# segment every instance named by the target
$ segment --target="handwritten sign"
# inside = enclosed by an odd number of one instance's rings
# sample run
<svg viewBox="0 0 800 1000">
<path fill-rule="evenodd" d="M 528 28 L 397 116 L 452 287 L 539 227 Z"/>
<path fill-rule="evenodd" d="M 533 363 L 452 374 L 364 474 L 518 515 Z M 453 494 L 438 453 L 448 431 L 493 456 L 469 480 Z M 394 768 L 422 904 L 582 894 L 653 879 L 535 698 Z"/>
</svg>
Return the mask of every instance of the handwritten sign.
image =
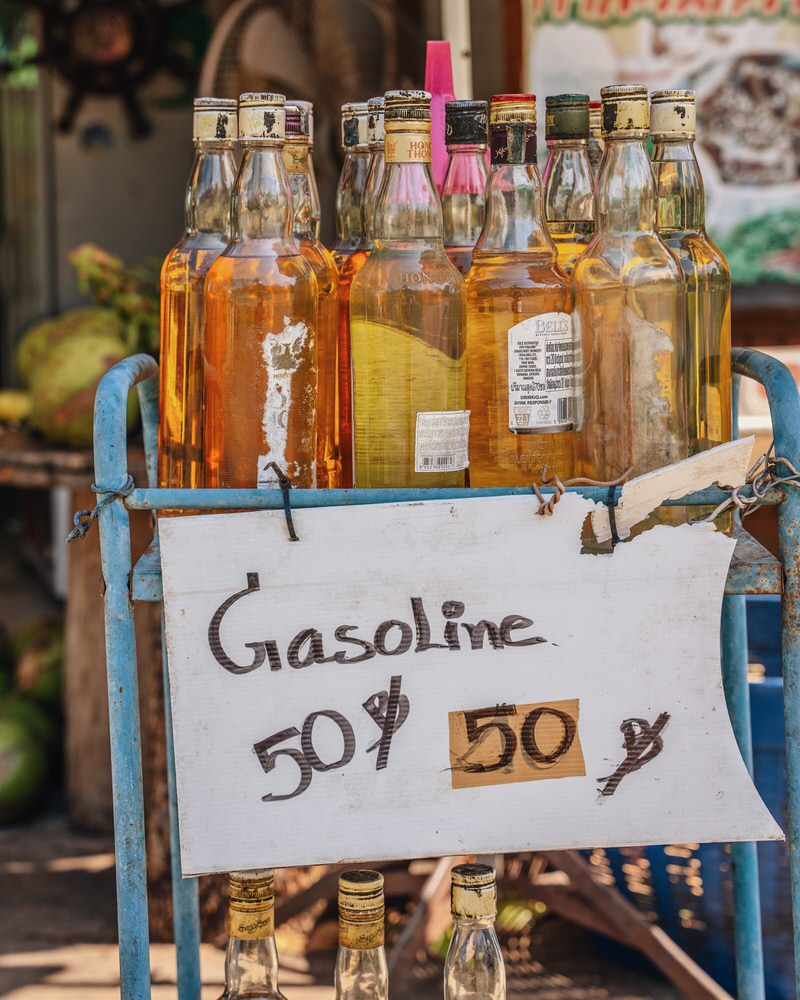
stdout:
<svg viewBox="0 0 800 1000">
<path fill-rule="evenodd" d="M 295 510 L 298 543 L 289 541 L 282 511 L 163 519 L 160 526 L 184 874 L 274 866 L 555 848 L 779 838 L 782 834 L 761 802 L 740 759 L 725 707 L 719 661 L 719 612 L 733 541 L 708 526 L 657 527 L 603 555 L 581 553 L 581 527 L 594 504 L 567 494 L 551 518 L 537 517 L 534 497 L 513 497 Z"/>
</svg>

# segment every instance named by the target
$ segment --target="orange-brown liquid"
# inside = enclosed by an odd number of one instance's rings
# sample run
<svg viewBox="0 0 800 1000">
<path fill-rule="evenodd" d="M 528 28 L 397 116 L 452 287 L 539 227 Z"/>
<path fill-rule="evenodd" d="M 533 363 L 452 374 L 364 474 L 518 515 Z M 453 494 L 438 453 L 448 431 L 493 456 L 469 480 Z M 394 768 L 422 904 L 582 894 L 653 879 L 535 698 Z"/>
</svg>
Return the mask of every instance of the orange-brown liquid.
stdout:
<svg viewBox="0 0 800 1000">
<path fill-rule="evenodd" d="M 349 312 L 350 300 L 350 291 L 353 279 L 368 258 L 370 250 L 360 249 L 349 255 L 337 255 L 337 265 L 339 269 L 339 320 L 336 367 L 337 371 L 337 395 L 339 448 L 341 461 L 340 488 L 353 488 L 353 413 L 350 320 Z"/>
</svg>

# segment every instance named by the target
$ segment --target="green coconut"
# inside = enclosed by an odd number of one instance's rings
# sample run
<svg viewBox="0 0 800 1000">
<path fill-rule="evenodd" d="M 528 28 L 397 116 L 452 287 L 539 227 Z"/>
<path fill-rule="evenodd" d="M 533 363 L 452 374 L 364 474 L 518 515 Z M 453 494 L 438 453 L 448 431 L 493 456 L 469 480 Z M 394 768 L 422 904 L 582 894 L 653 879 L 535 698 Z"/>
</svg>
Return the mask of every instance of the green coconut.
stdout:
<svg viewBox="0 0 800 1000">
<path fill-rule="evenodd" d="M 60 754 L 61 732 L 61 727 L 59 722 L 48 715 L 40 706 L 17 694 L 13 694 L 0 700 L 0 720 L 10 719 L 23 725 L 31 737 L 50 754 L 56 755 Z"/>
<path fill-rule="evenodd" d="M 21 652 L 17 660 L 15 672 L 16 689 L 41 705 L 56 709 L 60 708 L 62 697 L 62 666 L 64 654 L 64 643 L 62 634 L 56 634 L 50 638 L 31 644 Z"/>
<path fill-rule="evenodd" d="M 92 441 L 93 408 L 96 389 L 101 378 L 110 368 L 130 353 L 123 342 L 90 334 L 75 334 L 51 348 L 46 358 L 38 367 L 31 386 L 32 400 L 30 425 L 56 443 L 88 446 Z M 136 422 L 139 411 L 135 392 L 128 396 L 127 423 L 129 430 Z"/>
<path fill-rule="evenodd" d="M 47 758 L 43 748 L 22 722 L 9 718 L 0 718 L 0 824 L 9 824 L 25 818 L 33 810 L 40 800 L 47 781 Z"/>
<path fill-rule="evenodd" d="M 41 365 L 45 362 L 52 350 L 65 340 L 77 337 L 93 336 L 118 341 L 122 340 L 122 328 L 117 314 L 111 309 L 95 307 L 86 307 L 68 311 L 54 318 L 38 323 L 27 331 L 22 338 L 17 349 L 17 366 L 20 376 L 27 385 L 31 385 L 34 380 Z"/>
</svg>

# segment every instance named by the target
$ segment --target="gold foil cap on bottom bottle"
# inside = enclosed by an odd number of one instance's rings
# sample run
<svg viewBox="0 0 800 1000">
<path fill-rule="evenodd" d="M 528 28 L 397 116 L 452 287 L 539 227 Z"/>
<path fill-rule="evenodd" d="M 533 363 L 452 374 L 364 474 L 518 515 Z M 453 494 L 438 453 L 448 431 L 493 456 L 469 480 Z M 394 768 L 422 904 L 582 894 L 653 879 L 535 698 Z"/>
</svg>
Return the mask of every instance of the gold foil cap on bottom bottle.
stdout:
<svg viewBox="0 0 800 1000">
<path fill-rule="evenodd" d="M 341 874 L 339 878 L 338 898 L 339 912 L 339 942 L 341 946 L 354 949 L 364 949 L 382 947 L 384 943 L 384 880 L 381 873 L 371 870 L 351 870 Z"/>
<path fill-rule="evenodd" d="M 693 138 L 696 130 L 695 92 L 691 90 L 662 90 L 651 93 L 650 124 L 650 132 L 652 136 L 662 138 Z"/>
<path fill-rule="evenodd" d="M 193 100 L 193 136 L 194 140 L 219 141 L 234 141 L 238 138 L 237 117 L 237 100 L 209 97 L 200 97 Z"/>
<path fill-rule="evenodd" d="M 451 910 L 454 916 L 472 919 L 496 916 L 496 872 L 491 866 L 480 864 L 465 864 L 454 867 L 451 872 Z"/>
<path fill-rule="evenodd" d="M 229 935 L 244 940 L 253 940 L 274 935 L 274 881 L 272 869 L 264 869 L 232 873 L 229 874 Z"/>
<path fill-rule="evenodd" d="M 647 88 L 641 85 L 618 85 L 601 88 L 602 108 L 602 136 L 615 135 L 637 137 L 646 136 L 649 128 L 649 109 Z"/>
</svg>

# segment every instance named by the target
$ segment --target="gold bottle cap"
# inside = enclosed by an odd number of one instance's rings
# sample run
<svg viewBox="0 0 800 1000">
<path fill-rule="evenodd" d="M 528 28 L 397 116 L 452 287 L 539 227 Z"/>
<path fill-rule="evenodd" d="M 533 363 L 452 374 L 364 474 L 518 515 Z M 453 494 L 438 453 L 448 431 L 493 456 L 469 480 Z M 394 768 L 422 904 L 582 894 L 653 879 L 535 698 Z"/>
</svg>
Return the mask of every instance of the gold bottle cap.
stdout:
<svg viewBox="0 0 800 1000">
<path fill-rule="evenodd" d="M 393 90 L 385 93 L 384 104 L 384 118 L 386 131 L 430 130 L 431 114 L 431 95 L 425 90 Z"/>
<path fill-rule="evenodd" d="M 349 870 L 339 876 L 338 894 L 339 914 L 339 940 L 343 947 L 361 949 L 381 947 L 384 943 L 384 880 L 381 873 L 371 870 Z"/>
<path fill-rule="evenodd" d="M 472 919 L 496 916 L 496 872 L 491 866 L 480 864 L 465 864 L 454 867 L 451 872 L 451 912 L 456 916 Z"/>
<path fill-rule="evenodd" d="M 200 140 L 234 141 L 238 138 L 237 117 L 237 100 L 208 97 L 194 98 L 193 105 L 193 139 Z"/>
<path fill-rule="evenodd" d="M 695 92 L 691 90 L 662 90 L 651 93 L 651 112 L 650 133 L 655 138 L 694 138 L 696 130 Z"/>
<path fill-rule="evenodd" d="M 490 127 L 494 125 L 509 124 L 523 124 L 536 125 L 537 118 L 536 103 L 536 97 L 532 94 L 501 94 L 492 96 L 490 105 L 489 118 Z"/>
<path fill-rule="evenodd" d="M 282 145 L 285 137 L 285 96 L 274 93 L 245 93 L 239 97 L 239 135 L 242 140 L 257 140 L 269 145 Z"/>
<path fill-rule="evenodd" d="M 602 132 L 604 137 L 614 135 L 636 137 L 646 136 L 649 126 L 649 109 L 647 89 L 640 85 L 617 85 L 601 88 L 602 108 Z"/>
<path fill-rule="evenodd" d="M 229 873 L 229 931 L 231 936 L 244 940 L 253 940 L 274 935 L 274 888 L 273 871 L 268 869 Z"/>
<path fill-rule="evenodd" d="M 370 149 L 382 149 L 384 141 L 384 97 L 373 97 L 368 100 L 368 142 Z"/>
<path fill-rule="evenodd" d="M 367 102 L 349 102 L 342 105 L 341 109 L 342 149 L 349 150 L 354 149 L 364 151 L 368 149 L 368 107 Z"/>
</svg>

